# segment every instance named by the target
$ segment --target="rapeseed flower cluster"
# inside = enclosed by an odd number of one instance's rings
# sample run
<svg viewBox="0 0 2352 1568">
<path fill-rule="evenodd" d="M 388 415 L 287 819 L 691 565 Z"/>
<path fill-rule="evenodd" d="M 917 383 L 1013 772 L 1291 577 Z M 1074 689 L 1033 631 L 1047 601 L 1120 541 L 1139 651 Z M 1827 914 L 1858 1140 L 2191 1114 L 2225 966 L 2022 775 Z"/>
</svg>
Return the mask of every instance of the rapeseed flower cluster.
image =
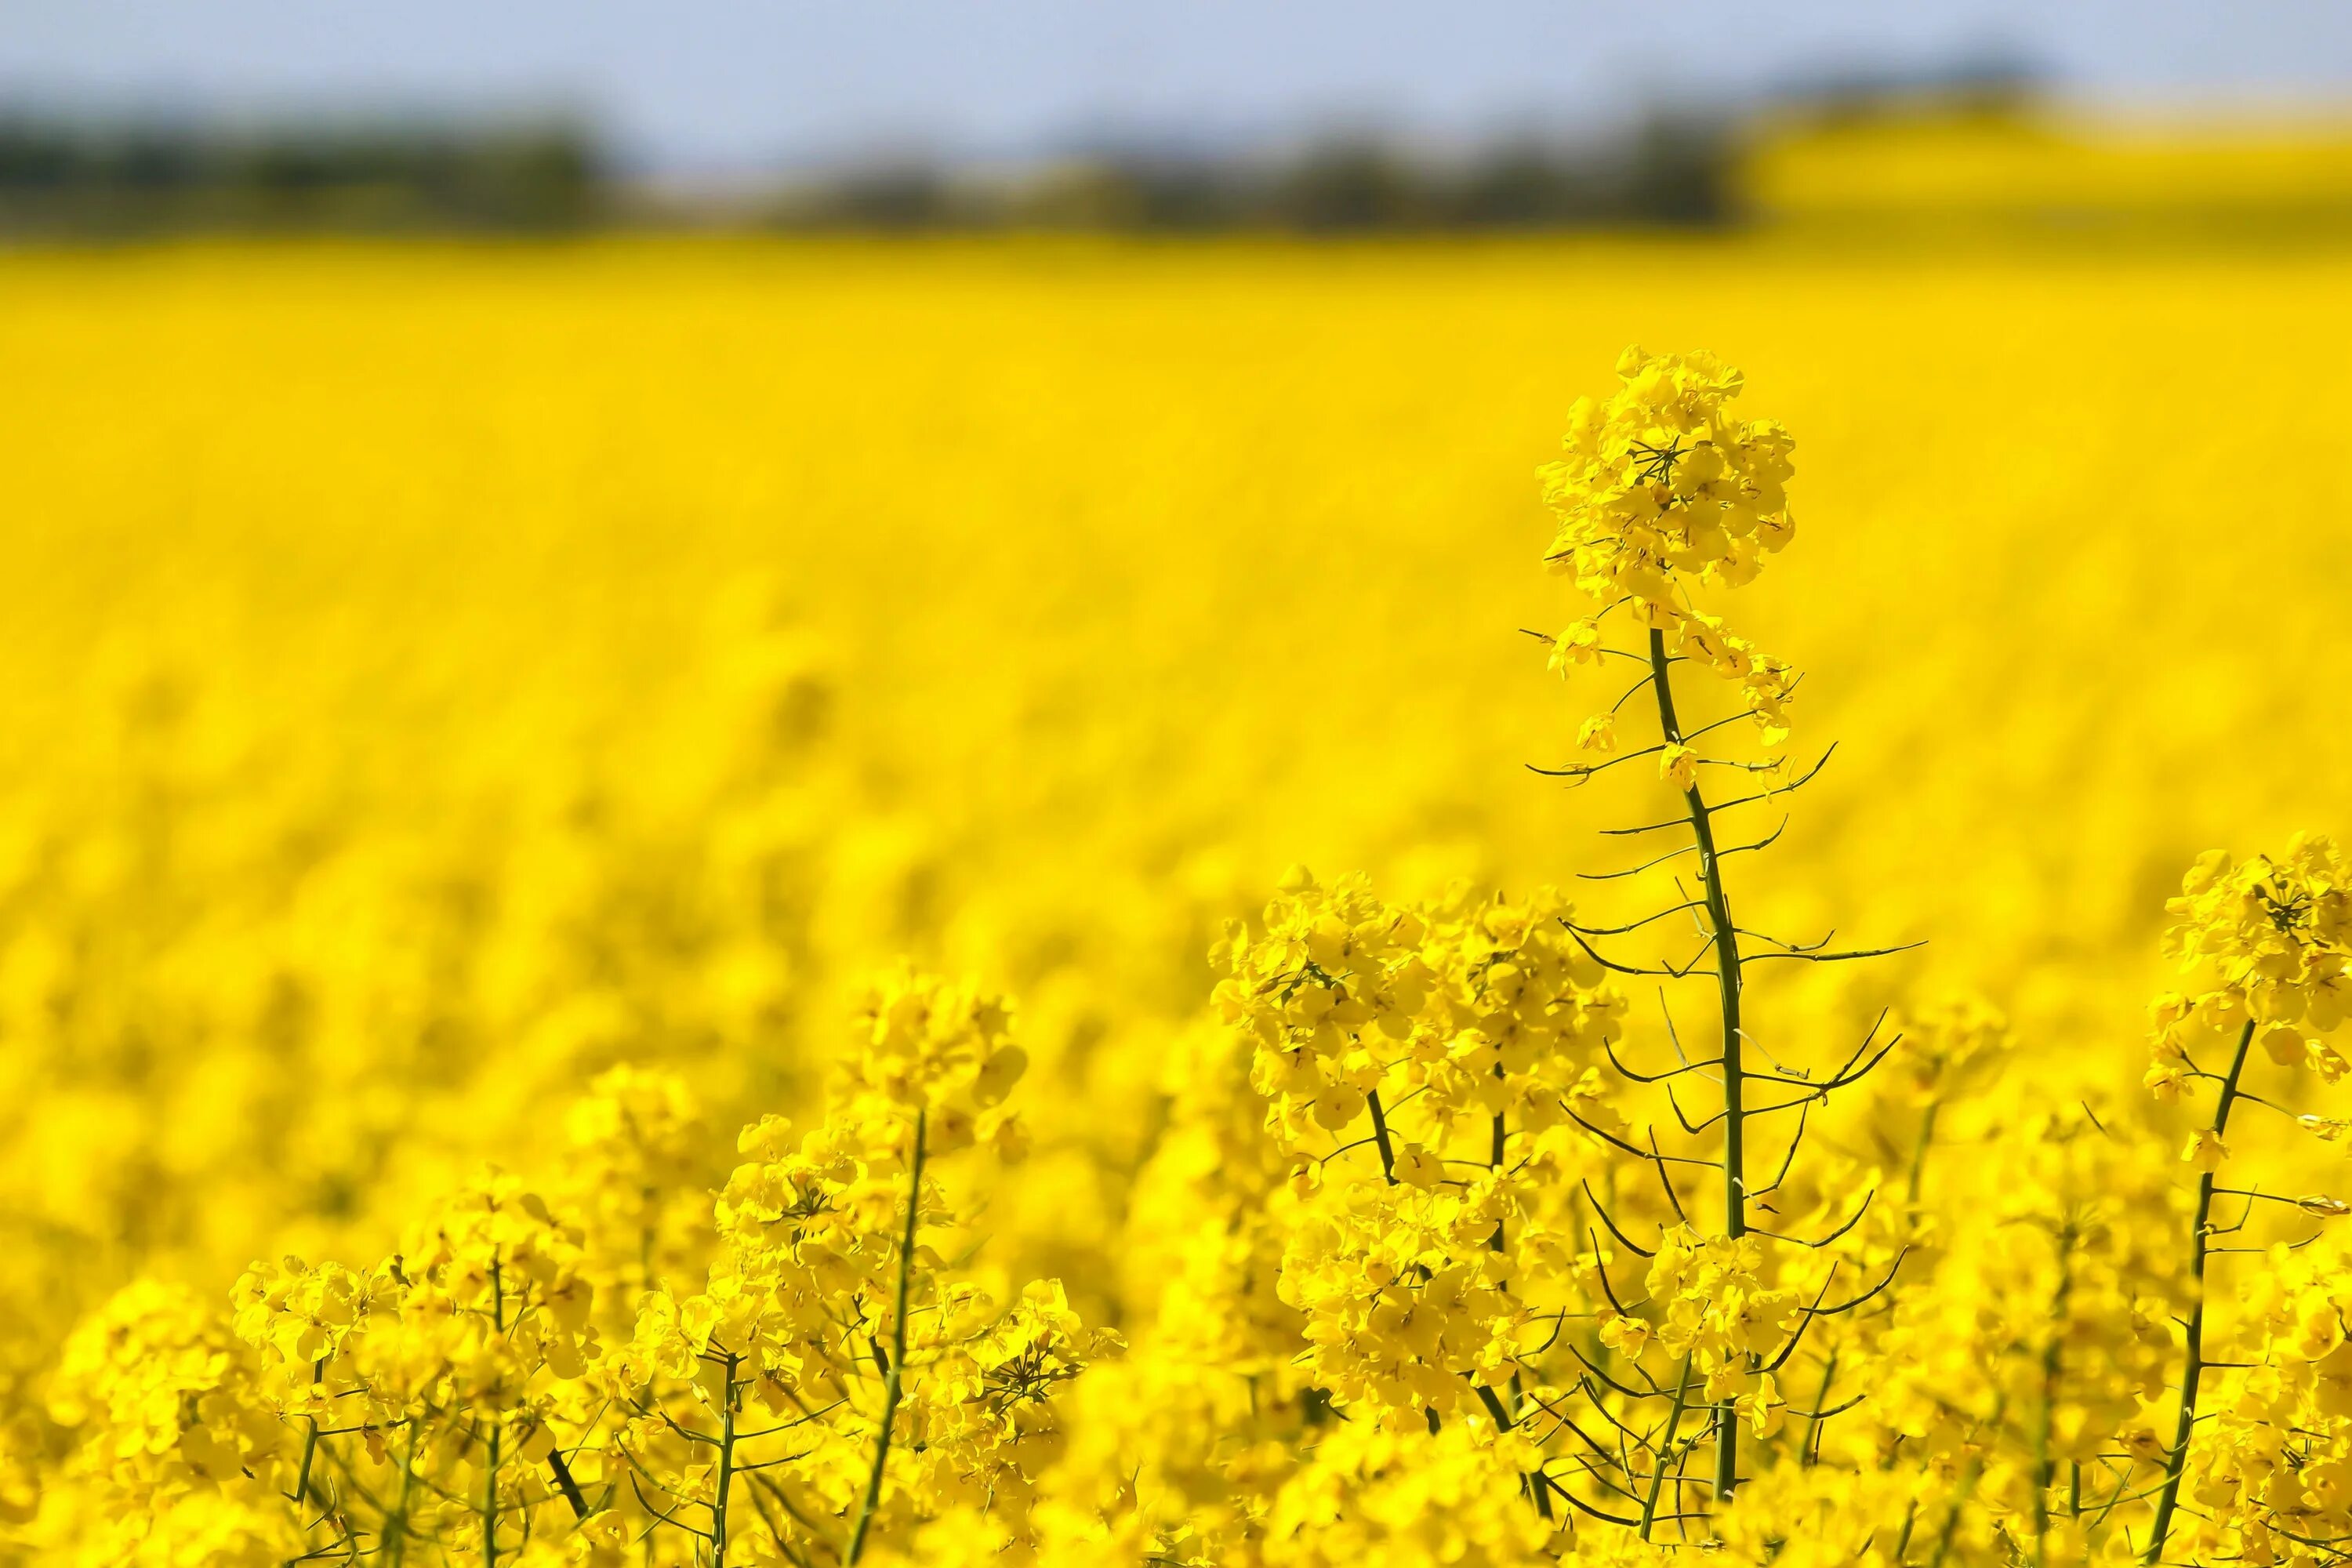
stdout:
<svg viewBox="0 0 2352 1568">
<path fill-rule="evenodd" d="M 1570 411 L 1566 458 L 1543 470 L 1545 498 L 1559 521 L 1546 560 L 1601 606 L 1598 615 L 1576 623 L 1556 638 L 1550 661 L 1559 673 L 1601 661 L 1608 646 L 1601 616 L 1622 605 L 1633 624 L 1659 634 L 1673 653 L 1736 682 L 1766 744 L 1779 744 L 1790 734 L 1782 705 L 1794 684 L 1794 671 L 1700 608 L 1701 586 L 1739 586 L 1755 579 L 1765 555 L 1781 551 L 1795 535 L 1785 486 L 1793 474 L 1792 441 L 1775 422 L 1738 419 L 1728 406 L 1742 390 L 1743 376 L 1706 354 L 1653 355 L 1628 348 L 1616 366 L 1622 387 L 1605 401 L 1581 397 Z M 1689 784 L 1698 758 L 1681 735 L 1668 735 L 1658 747 L 1660 774 L 1681 788 Z M 1614 710 L 1587 719 L 1579 743 L 1600 752 L 1614 749 Z"/>
</svg>

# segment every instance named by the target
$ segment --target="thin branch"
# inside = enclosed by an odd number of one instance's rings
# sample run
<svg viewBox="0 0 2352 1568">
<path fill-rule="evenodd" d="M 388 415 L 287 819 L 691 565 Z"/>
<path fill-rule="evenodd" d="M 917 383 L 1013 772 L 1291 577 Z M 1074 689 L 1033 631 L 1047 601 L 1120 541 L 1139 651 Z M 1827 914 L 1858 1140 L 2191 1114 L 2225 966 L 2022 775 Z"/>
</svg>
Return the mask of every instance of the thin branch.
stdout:
<svg viewBox="0 0 2352 1568">
<path fill-rule="evenodd" d="M 1685 855 L 1696 852 L 1696 845 L 1686 845 L 1632 868 L 1622 870 L 1603 873 L 1578 873 L 1580 879 L 1596 881 L 1621 879 L 1636 876 Z"/>
<path fill-rule="evenodd" d="M 1687 1074 L 1704 1072 L 1714 1065 L 1710 1063 L 1685 1063 L 1661 1074 L 1643 1074 L 1629 1068 L 1615 1055 L 1612 1045 L 1604 1038 L 1603 1045 L 1604 1052 L 1620 1076 L 1631 1081 L 1645 1084 L 1658 1083 Z"/>
<path fill-rule="evenodd" d="M 1604 928 L 1581 926 L 1567 916 L 1559 917 L 1559 923 L 1570 930 L 1589 936 L 1612 936 L 1627 934 L 1660 920 L 1687 910 L 1702 909 L 1704 905 L 1696 900 L 1685 900 L 1683 903 L 1673 906 L 1626 925 Z"/>
<path fill-rule="evenodd" d="M 1771 952 L 1744 955 L 1743 965 L 1775 960 L 1791 960 L 1809 963 L 1830 963 L 1891 955 L 1916 950 L 1927 945 L 1926 939 L 1881 949 L 1853 950 L 1830 953 L 1790 952 Z"/>
<path fill-rule="evenodd" d="M 1717 1162 L 1682 1156 L 1664 1156 L 1654 1149 L 1645 1151 L 1622 1140 L 1585 1120 L 1563 1099 L 1559 1101 L 1563 1110 L 1585 1131 L 1620 1150 L 1644 1160 L 1688 1164 L 1708 1169 L 1721 1169 Z"/>
<path fill-rule="evenodd" d="M 1588 1237 L 1592 1246 L 1596 1272 L 1601 1281 L 1605 1297 L 1620 1315 L 1626 1315 L 1626 1310 L 1616 1295 L 1607 1272 L 1606 1263 L 1598 1246 L 1597 1237 L 1588 1226 Z"/>
<path fill-rule="evenodd" d="M 1559 768 L 1548 768 L 1533 763 L 1522 764 L 1528 771 L 1541 776 L 1570 779 L 1580 783 L 1625 763 L 1663 752 L 1665 746 L 1662 743 L 1636 751 L 1613 755 L 1600 763 L 1586 764 L 1570 764 Z"/>
<path fill-rule="evenodd" d="M 1574 927 L 1568 927 L 1570 936 L 1587 954 L 1606 969 L 1629 975 L 1655 976 L 1677 979 L 1686 977 L 1688 971 L 1630 966 L 1619 963 L 1602 955 Z"/>
<path fill-rule="evenodd" d="M 1725 858 L 1738 853 L 1759 851 L 1769 847 L 1781 837 L 1792 820 L 1792 814 L 1784 813 L 1780 824 L 1763 838 L 1720 850 L 1717 859 Z"/>
<path fill-rule="evenodd" d="M 1863 1294 L 1833 1308 L 1817 1309 L 1817 1316 L 1835 1316 L 1856 1309 L 1883 1292 L 1892 1284 L 1910 1249 L 1907 1245 L 1899 1250 L 1885 1277 L 1877 1284 Z"/>
<path fill-rule="evenodd" d="M 1588 1179 L 1582 1179 L 1580 1184 L 1607 1228 L 1617 1240 L 1630 1250 L 1645 1258 L 1654 1258 L 1654 1249 L 1647 1249 L 1633 1242 L 1626 1236 L 1591 1189 Z"/>
</svg>

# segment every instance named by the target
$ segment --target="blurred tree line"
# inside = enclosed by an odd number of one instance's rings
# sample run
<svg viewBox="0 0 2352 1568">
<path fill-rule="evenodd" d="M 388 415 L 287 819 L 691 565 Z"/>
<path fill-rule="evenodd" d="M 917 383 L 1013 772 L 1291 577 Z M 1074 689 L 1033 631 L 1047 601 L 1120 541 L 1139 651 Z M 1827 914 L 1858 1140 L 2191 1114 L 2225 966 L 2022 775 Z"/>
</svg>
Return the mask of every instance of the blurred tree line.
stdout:
<svg viewBox="0 0 2352 1568">
<path fill-rule="evenodd" d="M 563 123 L 478 127 L 399 124 L 278 126 L 257 130 L 216 130 L 161 121 L 106 122 L 0 113 L 0 232 L 102 235 L 189 229 L 569 228 L 592 221 L 602 209 L 607 165 L 584 129 Z"/>
<path fill-rule="evenodd" d="M 1713 121 L 1658 117 L 1621 136 L 1576 143 L 1530 140 L 1496 143 L 1454 157 L 1436 157 L 1371 137 L 1328 139 L 1286 157 L 1118 152 L 1073 158 L 1013 178 L 977 179 L 917 162 L 870 168 L 802 184 L 783 193 L 768 216 L 783 226 L 879 229 L 1004 226 L 1168 232 L 1248 229 L 1312 232 L 1715 226 L 1733 218 L 1731 127 Z"/>
<path fill-rule="evenodd" d="M 564 123 L 482 128 L 425 125 L 286 126 L 236 132 L 164 123 L 104 123 L 0 114 L 0 235 L 123 235 L 194 229 L 428 229 L 562 230 L 605 225 L 700 223 L 820 230 L 1042 228 L 1172 232 L 1246 229 L 1310 232 L 1718 225 L 1731 218 L 1732 128 L 1713 120 L 1656 116 L 1619 135 L 1574 143 L 1528 138 L 1444 157 L 1368 136 L 1324 140 L 1286 154 L 1121 150 L 1041 163 L 1007 174 L 916 160 L 857 166 L 708 198 L 624 180 L 585 128 Z"/>
</svg>

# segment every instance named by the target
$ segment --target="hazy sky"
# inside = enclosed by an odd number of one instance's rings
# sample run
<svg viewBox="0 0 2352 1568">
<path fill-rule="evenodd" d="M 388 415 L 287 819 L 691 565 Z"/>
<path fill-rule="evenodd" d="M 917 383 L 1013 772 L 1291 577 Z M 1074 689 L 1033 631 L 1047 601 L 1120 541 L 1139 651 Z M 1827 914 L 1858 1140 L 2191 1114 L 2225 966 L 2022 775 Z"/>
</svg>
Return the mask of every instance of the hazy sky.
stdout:
<svg viewBox="0 0 2352 1568">
<path fill-rule="evenodd" d="M 1925 68 L 1962 55 L 2008 54 L 2034 62 L 2076 91 L 2136 99 L 2352 98 L 2352 0 L 1793 0 L 1769 5 L 1726 0 L 1661 0 L 1643 5 L 1538 0 L 0 0 L 0 93 L 200 110 L 559 103 L 594 114 L 632 158 L 668 167 L 716 169 L 909 142 L 972 153 L 1020 152 L 1106 129 L 1257 135 L 1345 119 L 1469 132 L 1516 121 L 1610 117 L 1658 90 L 1747 90 L 1830 68 Z"/>
</svg>

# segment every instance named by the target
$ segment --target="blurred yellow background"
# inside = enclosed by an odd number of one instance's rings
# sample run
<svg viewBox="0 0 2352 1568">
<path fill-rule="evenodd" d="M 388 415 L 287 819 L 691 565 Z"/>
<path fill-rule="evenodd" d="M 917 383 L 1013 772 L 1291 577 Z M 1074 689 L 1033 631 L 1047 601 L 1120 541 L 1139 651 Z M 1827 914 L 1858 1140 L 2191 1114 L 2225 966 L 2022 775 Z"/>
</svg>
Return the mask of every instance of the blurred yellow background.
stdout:
<svg viewBox="0 0 2352 1568">
<path fill-rule="evenodd" d="M 331 1247 L 372 1257 L 415 1205 L 483 1155 L 530 1171 L 590 1076 L 618 1059 L 679 1066 L 723 1128 L 795 1100 L 834 1047 L 849 985 L 903 952 L 1010 990 L 1023 1007 L 1040 1153 L 993 1211 L 1019 1259 L 1091 1280 L 1152 1122 L 1161 1047 L 1200 1016 L 1216 922 L 1256 908 L 1286 862 L 1370 870 L 1397 898 L 1474 874 L 1517 889 L 1628 863 L 1594 828 L 1663 813 L 1653 779 L 1570 792 L 1521 768 L 1561 761 L 1593 693 L 1562 694 L 1534 640 L 1579 613 L 1537 563 L 1546 537 L 1532 472 L 1624 343 L 1710 347 L 1748 372 L 1748 405 L 1797 434 L 1796 542 L 1750 595 L 1743 625 L 1803 670 L 1798 743 L 1840 745 L 1776 852 L 1733 862 L 1743 917 L 1790 935 L 1930 942 L 1895 963 L 1790 977 L 1829 990 L 1811 1028 L 1894 994 L 1979 989 L 2013 1012 L 2032 1071 L 2136 1080 L 2162 900 L 2195 851 L 2347 823 L 2347 418 L 2352 258 L 2326 247 L 2119 253 L 2062 246 L 1871 254 L 1775 237 L 1680 241 L 1280 242 L 614 240 L 559 246 L 207 246 L 0 258 L 7 498 L 0 542 L 0 1178 L 9 1360 L 37 1366 L 79 1310 L 142 1268 L 222 1289 L 252 1256 Z"/>
</svg>

